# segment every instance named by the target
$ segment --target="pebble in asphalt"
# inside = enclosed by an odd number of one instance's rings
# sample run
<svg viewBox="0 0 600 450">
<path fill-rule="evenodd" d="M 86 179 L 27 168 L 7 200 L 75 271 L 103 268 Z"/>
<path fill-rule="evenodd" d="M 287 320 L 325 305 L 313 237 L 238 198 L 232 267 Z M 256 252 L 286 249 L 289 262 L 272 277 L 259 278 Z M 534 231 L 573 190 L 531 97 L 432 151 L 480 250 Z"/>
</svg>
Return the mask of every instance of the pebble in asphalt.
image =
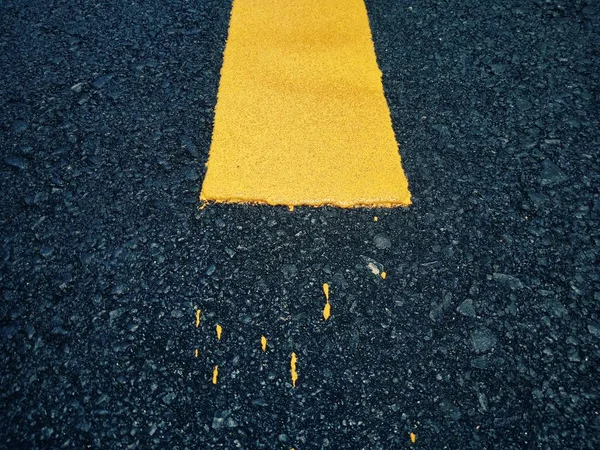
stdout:
<svg viewBox="0 0 600 450">
<path fill-rule="evenodd" d="M 7 448 L 307 448 L 364 449 L 407 448 L 414 432 L 418 448 L 480 449 L 485 448 L 600 448 L 598 365 L 600 361 L 599 185 L 598 78 L 599 7 L 597 2 L 556 0 L 517 2 L 511 0 L 403 3 L 368 0 L 367 5 L 386 93 L 415 205 L 405 210 L 353 210 L 220 206 L 198 209 L 198 194 L 208 151 L 230 2 L 116 2 L 65 4 L 13 0 L 0 4 L 0 212 L 0 364 L 1 440 Z M 335 311 L 326 323 L 321 317 L 324 281 L 335 291 Z M 298 357 L 298 387 L 290 387 L 290 353 Z M 389 273 L 386 280 L 373 276 L 365 261 L 375 261 Z M 256 344 L 262 335 L 270 337 L 267 353 Z M 222 341 L 216 343 L 215 324 L 224 326 Z M 195 328 L 194 312 L 202 309 L 202 324 Z M 211 383 L 215 366 L 219 368 L 218 384 Z"/>
</svg>

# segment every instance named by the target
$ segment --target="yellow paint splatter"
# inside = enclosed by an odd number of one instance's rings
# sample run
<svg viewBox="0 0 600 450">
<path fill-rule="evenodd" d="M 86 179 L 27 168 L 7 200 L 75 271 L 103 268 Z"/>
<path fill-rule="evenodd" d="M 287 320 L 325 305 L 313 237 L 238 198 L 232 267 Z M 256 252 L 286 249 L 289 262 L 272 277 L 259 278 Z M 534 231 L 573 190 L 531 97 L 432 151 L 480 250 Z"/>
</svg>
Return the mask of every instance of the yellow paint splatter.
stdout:
<svg viewBox="0 0 600 450">
<path fill-rule="evenodd" d="M 331 307 L 329 302 L 326 302 L 325 306 L 323 310 L 323 314 L 324 320 L 328 320 L 330 316 L 331 312 Z"/>
<path fill-rule="evenodd" d="M 411 432 L 410 435 L 410 439 L 412 443 L 415 443 L 416 441 L 416 434 Z"/>
<path fill-rule="evenodd" d="M 297 358 L 296 354 L 293 352 L 291 355 L 291 360 L 290 364 L 291 368 L 291 374 L 292 384 L 295 389 L 296 386 L 296 382 L 298 378 L 297 370 L 296 366 Z"/>
<path fill-rule="evenodd" d="M 387 276 L 387 273 L 385 272 L 381 272 L 381 278 L 385 280 Z"/>
<path fill-rule="evenodd" d="M 373 220 L 375 221 L 373 222 L 377 222 L 379 220 L 377 216 L 374 216 Z"/>
<path fill-rule="evenodd" d="M 218 324 L 216 326 L 216 330 L 217 338 L 220 342 L 221 339 L 222 331 L 222 327 Z"/>
<path fill-rule="evenodd" d="M 329 287 L 328 283 L 324 283 L 323 286 L 323 291 L 325 295 L 327 302 L 329 299 Z"/>
<path fill-rule="evenodd" d="M 265 352 L 267 347 L 267 338 L 265 336 L 261 336 L 261 347 L 263 352 Z"/>
<path fill-rule="evenodd" d="M 196 358 L 197 358 L 199 354 L 199 350 L 197 349 L 196 348 L 194 353 Z"/>
<path fill-rule="evenodd" d="M 293 205 L 289 205 L 288 208 L 290 212 L 293 212 L 294 211 L 294 207 Z"/>
<path fill-rule="evenodd" d="M 196 319 L 196 327 L 197 329 L 200 325 L 201 310 L 197 308 L 195 317 Z"/>
<path fill-rule="evenodd" d="M 217 384 L 218 380 L 218 376 L 219 372 L 218 369 L 218 365 L 215 365 L 213 372 L 212 382 L 213 384 Z"/>
</svg>

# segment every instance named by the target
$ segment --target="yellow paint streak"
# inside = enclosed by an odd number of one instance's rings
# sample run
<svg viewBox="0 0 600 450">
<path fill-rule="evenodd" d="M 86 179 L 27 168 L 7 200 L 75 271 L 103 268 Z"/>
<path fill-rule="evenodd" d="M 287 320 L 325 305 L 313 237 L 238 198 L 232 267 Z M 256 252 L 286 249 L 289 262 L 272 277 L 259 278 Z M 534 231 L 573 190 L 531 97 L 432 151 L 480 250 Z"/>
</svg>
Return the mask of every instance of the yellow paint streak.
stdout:
<svg viewBox="0 0 600 450">
<path fill-rule="evenodd" d="M 263 352 L 265 352 L 267 348 L 267 338 L 265 336 L 261 336 L 261 347 Z"/>
<path fill-rule="evenodd" d="M 323 286 L 323 291 L 325 295 L 327 302 L 329 299 L 329 287 L 328 283 L 324 283 Z"/>
<path fill-rule="evenodd" d="M 218 369 L 218 365 L 215 365 L 213 372 L 212 383 L 216 385 L 218 381 L 219 370 Z"/>
<path fill-rule="evenodd" d="M 373 219 L 374 221 L 375 222 L 376 222 L 380 219 L 376 216 L 375 215 Z"/>
<path fill-rule="evenodd" d="M 199 354 L 199 350 L 197 349 L 196 348 L 194 354 L 196 358 L 197 358 Z"/>
<path fill-rule="evenodd" d="M 296 382 L 298 379 L 297 367 L 296 365 L 297 361 L 297 357 L 294 351 L 291 355 L 291 360 L 290 364 L 291 370 L 291 374 L 292 384 L 295 389 L 296 386 Z"/>
<path fill-rule="evenodd" d="M 222 331 L 222 326 L 218 324 L 216 326 L 216 332 L 217 338 L 220 342 L 221 339 Z"/>
<path fill-rule="evenodd" d="M 381 278 L 385 280 L 387 276 L 387 273 L 385 272 L 381 272 Z"/>
<path fill-rule="evenodd" d="M 330 316 L 331 312 L 331 307 L 329 302 L 326 302 L 326 303 L 323 310 L 323 314 L 324 320 L 328 320 Z"/>
<path fill-rule="evenodd" d="M 382 75 L 378 67 L 364 0 L 268 0 L 234 0 L 221 75 L 210 154 L 200 197 L 202 201 L 266 203 L 272 205 L 334 205 L 342 207 L 372 206 L 389 207 L 410 205 L 411 198 L 381 81 Z"/>
<path fill-rule="evenodd" d="M 195 317 L 196 321 L 195 324 L 197 329 L 200 325 L 201 311 L 201 310 L 197 308 Z"/>
<path fill-rule="evenodd" d="M 416 443 L 416 434 L 411 432 L 410 435 L 410 439 L 412 443 Z"/>
</svg>

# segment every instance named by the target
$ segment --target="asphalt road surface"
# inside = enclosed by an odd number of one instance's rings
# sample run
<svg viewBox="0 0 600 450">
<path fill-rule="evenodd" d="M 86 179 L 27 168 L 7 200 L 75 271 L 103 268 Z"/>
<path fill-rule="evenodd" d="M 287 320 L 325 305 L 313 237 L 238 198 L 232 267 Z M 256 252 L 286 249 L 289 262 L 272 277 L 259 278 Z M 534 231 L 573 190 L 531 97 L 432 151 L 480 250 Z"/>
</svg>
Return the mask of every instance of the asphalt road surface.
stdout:
<svg viewBox="0 0 600 450">
<path fill-rule="evenodd" d="M 409 1 L 366 0 L 384 85 L 414 202 L 410 209 L 356 210 L 211 205 L 200 211 L 198 197 L 208 153 L 218 81 L 231 4 L 227 1 L 86 2 L 5 0 L 0 3 L 0 440 L 6 448 L 333 449 L 600 449 L 600 190 L 598 101 L 600 25 L 599 2 L 577 0 Z M 331 318 L 324 322 L 322 283 L 331 285 Z M 298 382 L 291 387 L 290 353 L 297 354 Z M 267 352 L 260 351 L 260 335 L 268 337 Z M 201 327 L 195 328 L 195 309 L 201 309 Z M 215 324 L 223 326 L 222 340 L 216 341 Z M 220 366 L 217 385 L 212 383 L 214 365 Z"/>
</svg>

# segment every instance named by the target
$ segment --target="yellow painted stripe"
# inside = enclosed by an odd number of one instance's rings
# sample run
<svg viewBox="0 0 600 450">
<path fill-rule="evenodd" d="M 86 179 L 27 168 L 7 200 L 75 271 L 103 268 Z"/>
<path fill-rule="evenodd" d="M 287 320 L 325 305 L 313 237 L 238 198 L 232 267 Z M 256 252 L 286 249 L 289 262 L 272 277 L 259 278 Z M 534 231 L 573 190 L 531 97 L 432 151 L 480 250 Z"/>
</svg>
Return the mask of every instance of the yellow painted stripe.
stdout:
<svg viewBox="0 0 600 450">
<path fill-rule="evenodd" d="M 410 204 L 410 194 L 403 170 L 377 63 L 364 0 L 234 0 L 220 83 L 211 148 L 201 195 L 201 200 L 221 202 L 254 202 L 283 205 L 391 206 Z"/>
</svg>

